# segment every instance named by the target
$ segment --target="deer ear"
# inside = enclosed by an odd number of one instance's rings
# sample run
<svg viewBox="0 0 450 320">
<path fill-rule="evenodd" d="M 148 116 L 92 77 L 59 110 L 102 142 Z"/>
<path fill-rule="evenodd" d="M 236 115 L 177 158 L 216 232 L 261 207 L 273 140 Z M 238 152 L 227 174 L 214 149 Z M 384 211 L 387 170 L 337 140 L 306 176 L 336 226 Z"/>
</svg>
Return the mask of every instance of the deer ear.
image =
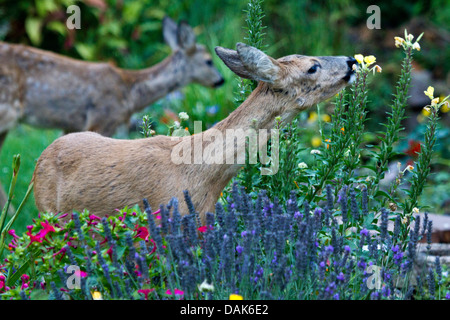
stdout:
<svg viewBox="0 0 450 320">
<path fill-rule="evenodd" d="M 277 80 L 279 71 L 280 70 L 278 62 L 260 50 L 242 43 L 237 43 L 236 48 L 242 62 L 246 68 L 253 76 L 255 80 L 267 82 L 273 84 Z"/>
<path fill-rule="evenodd" d="M 279 69 L 278 62 L 254 47 L 248 46 L 242 43 L 236 44 L 237 51 L 220 47 L 216 47 L 215 50 L 217 54 L 231 70 L 239 76 L 243 78 L 271 83 L 275 82 L 278 76 Z"/>
<path fill-rule="evenodd" d="M 218 55 L 225 64 L 231 70 L 240 77 L 243 78 L 249 79 L 253 79 L 253 78 L 243 64 L 237 52 L 237 51 L 218 46 L 214 48 L 217 55 Z"/>
<path fill-rule="evenodd" d="M 186 50 L 191 50 L 195 47 L 196 41 L 196 37 L 194 32 L 187 22 L 183 21 L 181 21 L 178 26 L 177 35 L 177 39 L 178 45 L 182 48 Z"/>
<path fill-rule="evenodd" d="M 162 21 L 163 27 L 162 26 L 163 32 L 163 36 L 164 40 L 171 48 L 174 51 L 179 48 L 177 37 L 177 33 L 178 27 L 176 23 L 169 17 L 165 16 Z"/>
</svg>

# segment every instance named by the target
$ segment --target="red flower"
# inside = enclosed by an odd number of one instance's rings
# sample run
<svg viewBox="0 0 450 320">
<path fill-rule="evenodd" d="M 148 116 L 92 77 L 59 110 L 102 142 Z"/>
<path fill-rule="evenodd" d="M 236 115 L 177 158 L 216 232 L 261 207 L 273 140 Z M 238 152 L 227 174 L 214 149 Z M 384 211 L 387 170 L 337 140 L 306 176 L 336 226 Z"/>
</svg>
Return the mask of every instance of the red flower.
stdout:
<svg viewBox="0 0 450 320">
<path fill-rule="evenodd" d="M 141 289 L 137 291 L 139 292 L 137 293 L 143 293 L 145 297 L 145 300 L 148 300 L 148 297 L 149 293 L 153 292 L 156 289 Z"/>
<path fill-rule="evenodd" d="M 137 228 L 137 224 L 136 227 L 134 231 L 137 231 L 136 237 L 135 235 L 134 238 L 140 238 L 146 241 L 148 241 L 149 237 L 149 232 L 147 228 L 145 227 L 141 227 Z"/>
<path fill-rule="evenodd" d="M 198 231 L 202 233 L 206 232 L 209 228 L 211 230 L 214 228 L 211 226 L 202 226 L 198 228 Z"/>
<path fill-rule="evenodd" d="M 421 150 L 421 145 L 419 141 L 413 140 L 409 140 L 408 143 L 409 146 L 408 149 L 404 152 L 408 155 L 412 157 L 417 157 Z"/>
</svg>

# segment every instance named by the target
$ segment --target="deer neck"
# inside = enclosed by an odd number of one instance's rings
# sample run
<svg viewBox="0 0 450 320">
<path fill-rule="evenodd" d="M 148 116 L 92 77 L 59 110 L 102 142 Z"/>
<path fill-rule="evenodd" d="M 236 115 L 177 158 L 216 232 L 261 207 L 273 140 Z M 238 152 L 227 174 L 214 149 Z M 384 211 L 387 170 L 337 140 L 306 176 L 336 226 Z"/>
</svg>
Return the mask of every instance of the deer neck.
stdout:
<svg viewBox="0 0 450 320">
<path fill-rule="evenodd" d="M 238 130 L 244 131 L 245 135 L 253 131 L 257 136 L 256 140 L 258 144 L 258 149 L 263 144 L 267 151 L 267 142 L 276 123 L 276 117 L 280 116 L 282 122 L 291 121 L 294 116 L 300 111 L 296 112 L 286 111 L 291 109 L 292 99 L 289 99 L 287 94 L 274 92 L 266 83 L 260 82 L 258 86 L 246 100 L 234 111 L 225 119 L 214 126 L 198 135 L 190 136 L 190 142 L 194 148 L 194 163 L 199 163 L 200 156 L 198 155 L 200 148 L 195 149 L 195 146 L 202 145 L 203 159 L 202 164 L 214 162 L 210 159 L 215 157 L 216 151 L 212 157 L 207 150 L 220 150 L 223 154 L 222 161 L 216 165 L 207 165 L 198 167 L 198 169 L 205 172 L 201 176 L 211 177 L 218 186 L 219 189 L 224 187 L 237 173 L 244 165 L 248 149 L 238 147 L 239 142 L 235 142 L 234 138 L 230 139 L 229 134 L 234 135 Z"/>
<path fill-rule="evenodd" d="M 142 109 L 167 95 L 167 94 L 184 86 L 190 81 L 183 69 L 185 64 L 183 56 L 180 52 L 175 52 L 175 53 L 156 65 L 139 71 L 127 71 L 126 76 L 131 77 L 130 100 L 131 111 L 136 112 L 142 110 Z"/>
<path fill-rule="evenodd" d="M 294 110 L 291 106 L 292 100 L 287 92 L 281 91 L 275 91 L 266 83 L 260 82 L 257 87 L 241 105 L 226 118 L 217 124 L 214 128 L 223 132 L 229 129 L 241 129 L 246 130 L 251 128 L 256 130 L 263 129 L 269 130 L 275 127 L 277 117 L 281 117 L 282 123 L 290 122 L 293 118 L 301 109 Z"/>
</svg>

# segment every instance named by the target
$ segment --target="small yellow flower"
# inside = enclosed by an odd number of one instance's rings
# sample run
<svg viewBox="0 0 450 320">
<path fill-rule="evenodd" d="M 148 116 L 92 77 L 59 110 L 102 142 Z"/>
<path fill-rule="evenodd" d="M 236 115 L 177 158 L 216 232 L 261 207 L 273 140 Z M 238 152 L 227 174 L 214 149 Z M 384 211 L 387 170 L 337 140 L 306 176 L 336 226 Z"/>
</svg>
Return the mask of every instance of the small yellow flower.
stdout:
<svg viewBox="0 0 450 320">
<path fill-rule="evenodd" d="M 416 207 L 414 207 L 412 211 L 414 214 L 419 214 L 419 209 Z"/>
<path fill-rule="evenodd" d="M 323 114 L 322 116 L 322 120 L 325 122 L 329 122 L 331 121 L 331 117 L 327 114 Z"/>
<path fill-rule="evenodd" d="M 318 136 L 314 136 L 311 140 L 311 145 L 315 148 L 319 147 L 322 143 L 322 141 L 320 137 Z"/>
<path fill-rule="evenodd" d="M 439 103 L 439 97 L 437 97 L 433 99 L 432 98 L 431 105 L 437 105 L 435 104 Z"/>
<path fill-rule="evenodd" d="M 230 294 L 229 299 L 230 300 L 243 300 L 243 297 L 241 295 L 235 294 Z"/>
<path fill-rule="evenodd" d="M 343 135 L 345 132 L 345 128 L 343 127 L 340 129 L 342 133 Z"/>
<path fill-rule="evenodd" d="M 371 55 L 369 56 L 364 57 L 364 61 L 367 65 L 368 66 L 369 66 L 376 62 L 376 60 L 375 56 Z"/>
<path fill-rule="evenodd" d="M 427 91 L 424 91 L 424 94 L 432 100 L 434 99 L 434 87 L 430 86 L 427 89 Z"/>
<path fill-rule="evenodd" d="M 406 41 L 402 38 L 397 36 L 395 37 L 394 38 L 395 42 L 395 46 L 398 48 L 404 44 L 405 42 Z"/>
<path fill-rule="evenodd" d="M 313 113 L 312 111 L 309 115 L 309 117 L 307 121 L 308 123 L 312 123 L 316 121 L 317 121 L 318 117 L 317 113 L 313 111 Z"/>
<path fill-rule="evenodd" d="M 412 49 L 414 49 L 418 51 L 422 50 L 421 49 L 421 48 L 418 42 L 415 42 L 412 47 Z"/>
<path fill-rule="evenodd" d="M 382 71 L 382 68 L 378 65 L 375 65 L 375 70 L 379 73 L 383 72 Z"/>
<path fill-rule="evenodd" d="M 95 291 L 91 293 L 92 295 L 93 300 L 103 300 L 101 293 L 99 291 Z"/>
<path fill-rule="evenodd" d="M 445 101 L 441 107 L 441 112 L 446 113 L 450 111 L 450 109 L 449 102 L 447 101 Z"/>
<path fill-rule="evenodd" d="M 355 56 L 354 54 L 354 58 L 358 61 L 357 62 L 361 64 L 364 60 L 364 56 L 361 54 L 356 54 Z"/>
<path fill-rule="evenodd" d="M 405 170 L 412 172 L 414 169 L 415 168 L 411 165 L 408 165 Z"/>
<path fill-rule="evenodd" d="M 430 115 L 431 111 L 430 107 L 425 107 L 422 109 L 422 113 L 421 111 L 422 115 L 423 115 L 427 117 Z"/>
</svg>

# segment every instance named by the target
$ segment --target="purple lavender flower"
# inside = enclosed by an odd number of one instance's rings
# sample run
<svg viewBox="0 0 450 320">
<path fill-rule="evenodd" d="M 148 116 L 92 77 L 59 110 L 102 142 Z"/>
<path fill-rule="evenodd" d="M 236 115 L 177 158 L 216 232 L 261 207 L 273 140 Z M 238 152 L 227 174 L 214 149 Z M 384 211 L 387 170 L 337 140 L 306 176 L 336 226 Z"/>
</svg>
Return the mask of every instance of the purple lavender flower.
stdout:
<svg viewBox="0 0 450 320">
<path fill-rule="evenodd" d="M 332 254 L 334 251 L 334 247 L 331 245 L 327 246 L 326 245 L 325 250 L 327 254 Z"/>
<path fill-rule="evenodd" d="M 241 254 L 243 251 L 243 247 L 239 245 L 236 246 L 236 250 L 239 256 L 240 254 L 241 256 Z"/>
<path fill-rule="evenodd" d="M 338 276 L 335 278 L 340 281 L 345 281 L 345 277 L 343 273 L 344 272 L 340 272 Z"/>
<path fill-rule="evenodd" d="M 360 232 L 360 235 L 369 236 L 369 231 L 367 229 L 363 228 Z"/>
</svg>

